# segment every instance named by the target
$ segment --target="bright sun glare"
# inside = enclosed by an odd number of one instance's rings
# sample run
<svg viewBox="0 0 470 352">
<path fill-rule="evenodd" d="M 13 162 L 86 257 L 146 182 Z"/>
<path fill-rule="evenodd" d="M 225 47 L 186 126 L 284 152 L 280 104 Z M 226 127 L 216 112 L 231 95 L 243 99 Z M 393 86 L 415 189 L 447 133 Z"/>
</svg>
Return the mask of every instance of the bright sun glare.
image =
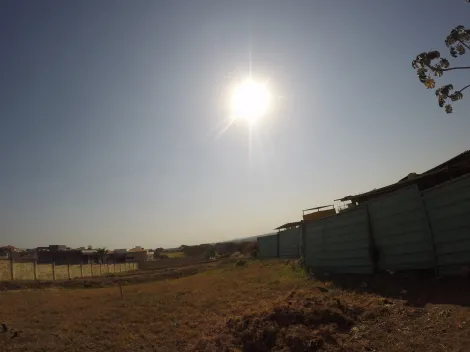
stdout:
<svg viewBox="0 0 470 352">
<path fill-rule="evenodd" d="M 271 98 L 266 85 L 258 82 L 249 77 L 235 87 L 232 95 L 231 106 L 232 112 L 234 119 L 243 119 L 252 124 L 267 114 L 269 107 Z"/>
</svg>

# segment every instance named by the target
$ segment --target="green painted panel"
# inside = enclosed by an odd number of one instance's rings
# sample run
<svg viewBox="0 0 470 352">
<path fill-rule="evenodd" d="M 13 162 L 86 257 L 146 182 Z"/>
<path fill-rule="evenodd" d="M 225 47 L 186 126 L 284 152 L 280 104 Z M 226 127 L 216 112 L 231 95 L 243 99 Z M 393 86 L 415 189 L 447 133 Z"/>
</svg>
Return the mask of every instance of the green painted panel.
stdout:
<svg viewBox="0 0 470 352">
<path fill-rule="evenodd" d="M 432 243 L 430 239 L 428 234 L 424 233 L 424 230 L 418 231 L 409 232 L 405 229 L 403 232 L 394 236 L 389 236 L 377 237 L 375 243 L 379 248 L 393 246 L 398 245 L 407 246 L 408 244 L 421 243 L 424 247 L 428 248 Z"/>
<path fill-rule="evenodd" d="M 420 242 L 411 243 L 404 245 L 402 243 L 398 243 L 394 245 L 389 245 L 387 248 L 386 254 L 384 255 L 392 256 L 396 256 L 425 252 L 432 252 L 432 243 L 430 242 L 426 243 L 428 247 L 423 246 L 423 241 L 418 241 Z"/>
<path fill-rule="evenodd" d="M 319 272 L 338 273 L 343 274 L 341 273 L 348 274 L 372 274 L 373 270 L 371 266 L 367 265 L 368 266 L 361 266 L 339 267 L 321 267 L 311 268 L 315 271 Z"/>
<path fill-rule="evenodd" d="M 315 257 L 321 259 L 319 260 L 328 259 L 339 259 L 360 258 L 364 258 L 368 257 L 369 253 L 369 249 L 359 249 L 361 250 L 347 251 L 316 251 L 312 252 L 315 253 Z"/>
<path fill-rule="evenodd" d="M 422 211 L 423 207 L 421 203 L 413 202 L 408 202 L 401 206 L 397 209 L 393 209 L 389 207 L 383 208 L 378 207 L 379 204 L 376 200 L 374 206 L 374 211 L 371 215 L 371 219 L 375 222 L 382 221 L 388 221 L 388 219 L 395 217 L 399 219 L 405 219 L 413 214 L 417 214 L 418 212 Z"/>
<path fill-rule="evenodd" d="M 438 262 L 440 266 L 442 265 L 457 264 L 468 265 L 470 260 L 470 251 L 465 252 L 440 255 L 438 257 Z"/>
<path fill-rule="evenodd" d="M 359 229 L 358 227 L 354 232 L 352 228 L 348 236 L 342 233 L 336 234 L 329 231 L 324 231 L 320 233 L 313 234 L 311 233 L 304 236 L 313 242 L 317 243 L 319 242 L 329 244 L 355 243 L 359 242 L 368 241 L 368 226 L 364 226 Z"/>
<path fill-rule="evenodd" d="M 432 268 L 434 261 L 434 256 L 432 252 L 428 251 L 426 252 L 414 253 L 395 255 L 391 255 L 387 253 L 380 254 L 380 264 L 382 269 L 388 270 L 392 270 L 400 268 L 418 269 L 425 268 Z"/>
<path fill-rule="evenodd" d="M 470 199 L 461 201 L 450 204 L 443 206 L 438 205 L 433 207 L 436 203 L 432 204 L 426 203 L 428 215 L 435 220 L 446 218 L 459 215 L 468 215 L 470 212 Z"/>
<path fill-rule="evenodd" d="M 324 219 L 305 224 L 305 259 L 307 266 L 315 270 L 346 273 L 368 273 L 372 272 L 372 266 L 369 256 L 369 242 L 367 213 L 364 207 L 359 208 Z"/>
<path fill-rule="evenodd" d="M 318 247 L 325 246 L 325 248 L 328 248 L 333 251 L 338 251 L 357 250 L 365 248 L 368 249 L 369 245 L 368 241 L 361 241 L 347 242 L 333 243 L 331 244 L 320 241 L 312 241 L 310 242 L 313 246 L 314 247 Z"/>
<path fill-rule="evenodd" d="M 434 234 L 435 241 L 434 241 L 436 245 L 438 245 L 442 243 L 447 243 L 455 241 L 459 241 L 464 240 L 469 238 L 469 231 L 468 227 L 461 227 L 459 228 L 452 228 L 447 230 L 436 232 Z"/>
<path fill-rule="evenodd" d="M 435 241 L 435 245 L 440 275 L 457 275 L 461 274 L 462 267 L 470 263 L 470 175 L 423 192 L 428 215 Z"/>
<path fill-rule="evenodd" d="M 277 234 L 259 237 L 257 239 L 258 242 L 259 258 L 263 259 L 272 258 L 278 257 L 278 244 L 277 235 L 275 235 Z"/>
<path fill-rule="evenodd" d="M 421 211 L 422 215 L 418 214 L 407 214 L 401 217 L 392 216 L 389 218 L 378 221 L 370 220 L 374 223 L 374 228 L 380 231 L 381 235 L 396 235 L 397 233 L 401 233 L 405 229 L 412 231 L 421 230 L 423 226 L 427 223 L 424 212 Z"/>
<path fill-rule="evenodd" d="M 301 236 L 300 238 L 301 232 L 301 228 L 299 227 L 297 228 L 291 229 L 279 232 L 278 237 L 279 235 L 279 254 L 280 258 L 298 258 L 300 255 L 299 249 L 300 251 Z"/>
<path fill-rule="evenodd" d="M 424 191 L 423 194 L 426 200 L 436 199 L 434 198 L 442 199 L 443 195 L 445 197 L 451 196 L 457 194 L 467 194 L 470 192 L 469 187 L 470 189 L 470 176 L 466 176 L 455 180 Z"/>
<path fill-rule="evenodd" d="M 375 241 L 379 252 L 379 269 L 387 270 L 418 269 L 428 267 L 432 268 L 435 264 L 434 254 L 432 242 L 432 235 L 426 217 L 426 213 L 420 192 L 417 187 L 414 185 L 412 186 L 381 197 L 368 203 L 370 218 Z"/>
<path fill-rule="evenodd" d="M 331 258 L 314 257 L 316 258 L 311 262 L 318 266 L 325 267 L 338 267 L 361 266 L 365 266 L 370 265 L 368 258 L 346 258 L 339 260 L 336 258 L 329 259 Z"/>
<path fill-rule="evenodd" d="M 462 275 L 464 271 L 464 265 L 458 264 L 454 265 L 444 265 L 439 267 L 439 275 L 443 276 L 452 275 Z"/>
<path fill-rule="evenodd" d="M 453 229 L 466 228 L 470 228 L 470 218 L 468 215 L 464 215 L 460 214 L 460 215 L 449 217 L 445 219 L 434 219 L 430 217 L 431 226 L 436 237 L 439 237 L 439 233 Z"/>
<path fill-rule="evenodd" d="M 467 235 L 467 238 L 460 241 L 454 241 L 446 243 L 436 244 L 436 251 L 439 255 L 444 254 L 448 254 L 464 252 L 470 252 L 470 236 Z M 470 264 L 470 256 L 468 259 L 468 263 Z"/>
</svg>

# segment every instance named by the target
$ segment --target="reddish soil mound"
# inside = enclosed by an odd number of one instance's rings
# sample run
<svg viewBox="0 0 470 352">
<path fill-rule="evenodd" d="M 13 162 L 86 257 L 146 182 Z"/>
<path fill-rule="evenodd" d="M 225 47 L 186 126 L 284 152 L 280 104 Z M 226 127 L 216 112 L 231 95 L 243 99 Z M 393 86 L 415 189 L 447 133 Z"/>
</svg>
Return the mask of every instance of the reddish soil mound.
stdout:
<svg viewBox="0 0 470 352">
<path fill-rule="evenodd" d="M 297 296 L 293 291 L 286 300 L 275 303 L 270 309 L 256 313 L 248 314 L 238 317 L 231 318 L 217 332 L 217 337 L 201 339 L 195 347 L 194 351 L 231 351 L 238 350 L 258 352 L 271 351 L 314 351 L 322 349 L 328 345 L 333 348 L 338 345 L 336 339 L 338 335 L 346 334 L 354 325 L 355 320 L 362 311 L 358 308 L 350 308 L 341 303 L 339 299 L 322 297 L 304 293 Z"/>
</svg>

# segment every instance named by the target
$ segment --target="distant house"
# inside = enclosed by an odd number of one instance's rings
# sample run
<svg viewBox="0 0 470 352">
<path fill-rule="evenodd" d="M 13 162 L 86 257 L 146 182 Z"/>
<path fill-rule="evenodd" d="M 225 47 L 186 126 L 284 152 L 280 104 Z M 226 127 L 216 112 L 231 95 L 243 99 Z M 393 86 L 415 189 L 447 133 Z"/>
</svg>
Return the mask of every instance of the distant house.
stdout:
<svg viewBox="0 0 470 352">
<path fill-rule="evenodd" d="M 11 245 L 7 245 L 5 246 L 1 246 L 0 249 L 0 259 L 8 259 L 15 258 L 16 254 L 21 250 Z"/>
<path fill-rule="evenodd" d="M 349 201 L 351 202 L 349 206 L 353 206 L 367 202 L 367 201 L 409 186 L 415 184 L 421 191 L 470 173 L 470 150 L 462 153 L 450 159 L 445 162 L 426 171 L 420 174 L 414 173 L 414 172 L 401 179 L 396 183 L 367 192 L 361 194 L 346 196 L 336 200 L 338 201 L 343 202 Z"/>
<path fill-rule="evenodd" d="M 146 250 L 141 247 L 137 247 L 136 246 L 137 250 L 133 249 L 128 251 L 125 256 L 126 260 L 126 262 L 137 262 L 141 263 L 154 260 L 154 251 L 150 250 Z"/>
<path fill-rule="evenodd" d="M 36 251 L 37 258 L 37 262 L 41 264 L 51 263 L 55 263 L 56 265 L 79 264 L 86 264 L 99 263 L 101 258 L 100 257 L 96 250 L 71 250 L 66 248 L 68 247 L 61 245 L 52 245 L 47 247 L 38 247 Z"/>
</svg>

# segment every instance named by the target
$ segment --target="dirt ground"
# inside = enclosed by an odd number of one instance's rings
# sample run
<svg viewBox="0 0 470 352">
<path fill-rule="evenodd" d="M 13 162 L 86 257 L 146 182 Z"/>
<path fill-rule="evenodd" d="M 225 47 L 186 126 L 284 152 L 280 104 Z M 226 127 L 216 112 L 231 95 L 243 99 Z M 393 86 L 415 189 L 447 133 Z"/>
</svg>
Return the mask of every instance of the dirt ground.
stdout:
<svg viewBox="0 0 470 352">
<path fill-rule="evenodd" d="M 313 280 L 294 264 L 280 261 L 216 263 L 210 270 L 184 277 L 123 286 L 123 298 L 117 286 L 92 289 L 72 289 L 57 287 L 0 291 L 0 321 L 6 324 L 0 327 L 0 351 L 293 351 L 468 351 L 470 344 L 470 309 L 464 298 L 470 295 L 469 282 L 443 281 L 428 278 L 392 277 L 380 278 L 338 277 Z M 390 292 L 383 288 L 385 281 L 394 283 Z M 442 292 L 453 294 L 439 297 Z"/>
</svg>

